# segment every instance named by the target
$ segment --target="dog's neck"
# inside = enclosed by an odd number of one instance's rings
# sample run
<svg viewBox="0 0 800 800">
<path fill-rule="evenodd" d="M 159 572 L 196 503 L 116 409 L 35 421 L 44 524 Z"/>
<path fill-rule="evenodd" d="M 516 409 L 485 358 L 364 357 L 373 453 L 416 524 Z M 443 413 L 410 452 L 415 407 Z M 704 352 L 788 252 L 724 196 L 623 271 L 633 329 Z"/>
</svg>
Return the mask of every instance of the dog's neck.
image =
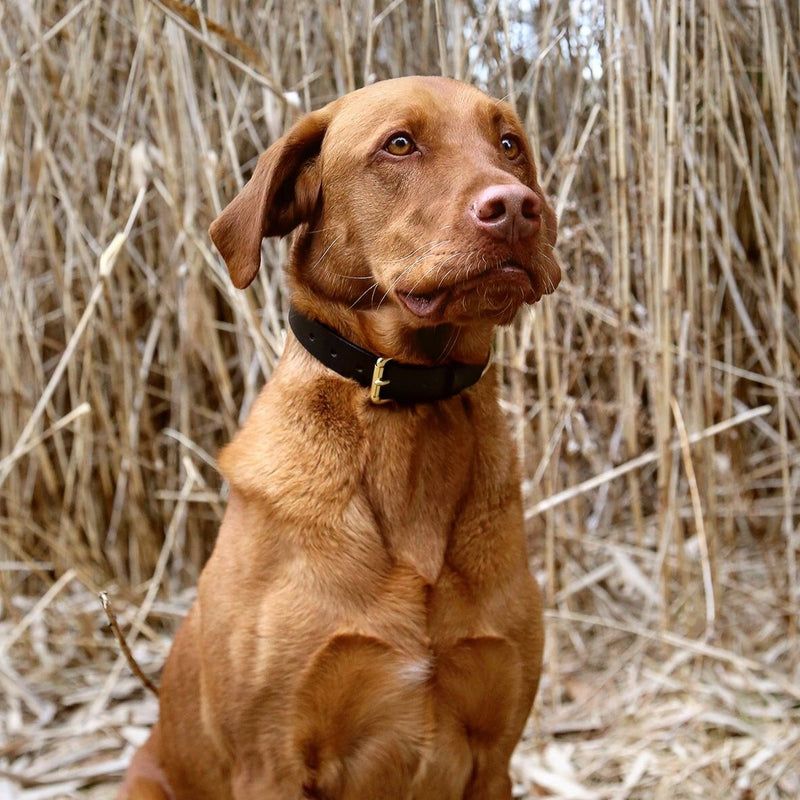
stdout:
<svg viewBox="0 0 800 800">
<path fill-rule="evenodd" d="M 442 363 L 432 365 L 404 364 L 362 348 L 324 324 L 292 308 L 288 316 L 289 325 L 295 337 L 312 356 L 329 369 L 343 377 L 351 379 L 369 391 L 371 403 L 379 404 L 392 401 L 405 404 L 413 404 L 443 400 L 460 393 L 481 379 L 491 364 L 491 359 L 484 364 Z"/>
<path fill-rule="evenodd" d="M 436 363 L 440 363 L 452 360 L 450 354 L 460 335 L 460 331 L 452 325 L 443 324 L 438 326 L 420 328 L 413 332 L 414 348 Z"/>
<path fill-rule="evenodd" d="M 446 324 L 431 326 L 415 326 L 404 319 L 407 313 L 386 303 L 377 308 L 356 310 L 334 300 L 323 299 L 302 287 L 293 287 L 292 304 L 303 314 L 324 324 L 349 341 L 370 352 L 403 363 L 429 366 L 452 363 L 471 364 L 486 364 L 491 350 L 494 325 L 488 322 L 478 322 L 470 326 L 458 326 Z"/>
</svg>

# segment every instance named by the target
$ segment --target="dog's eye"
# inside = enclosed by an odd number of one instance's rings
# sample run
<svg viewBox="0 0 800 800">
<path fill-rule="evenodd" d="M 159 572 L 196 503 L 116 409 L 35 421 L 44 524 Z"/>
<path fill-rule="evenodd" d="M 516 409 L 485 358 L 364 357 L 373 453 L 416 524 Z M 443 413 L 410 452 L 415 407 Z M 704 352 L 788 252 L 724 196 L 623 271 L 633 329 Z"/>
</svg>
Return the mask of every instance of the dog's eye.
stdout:
<svg viewBox="0 0 800 800">
<path fill-rule="evenodd" d="M 521 152 L 521 147 L 517 138 L 510 135 L 506 135 L 502 137 L 500 144 L 504 154 L 509 160 L 513 160 L 519 156 Z"/>
<path fill-rule="evenodd" d="M 416 149 L 413 141 L 409 135 L 402 133 L 392 136 L 385 145 L 384 149 L 391 154 L 397 156 L 405 156 L 411 154 Z"/>
</svg>

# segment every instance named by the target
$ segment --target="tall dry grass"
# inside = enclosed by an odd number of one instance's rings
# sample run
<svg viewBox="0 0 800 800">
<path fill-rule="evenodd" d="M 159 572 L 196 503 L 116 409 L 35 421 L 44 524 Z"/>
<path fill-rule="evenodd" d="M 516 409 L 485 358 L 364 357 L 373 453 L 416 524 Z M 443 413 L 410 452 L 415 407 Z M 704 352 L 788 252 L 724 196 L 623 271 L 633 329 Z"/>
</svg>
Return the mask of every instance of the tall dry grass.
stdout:
<svg viewBox="0 0 800 800">
<path fill-rule="evenodd" d="M 187 6 L 173 0 L 18 1 L 0 6 L 0 313 L 3 323 L 0 353 L 0 584 L 4 613 L 16 617 L 14 596 L 40 596 L 69 568 L 90 588 L 114 581 L 135 601 L 146 586 L 166 597 L 193 583 L 213 540 L 225 501 L 213 454 L 231 437 L 281 352 L 285 305 L 280 283 L 284 243 L 265 244 L 265 268 L 247 293 L 234 291 L 206 235 L 207 225 L 249 176 L 256 158 L 298 114 L 372 80 L 410 73 L 443 73 L 473 82 L 516 103 L 541 155 L 541 174 L 561 217 L 560 255 L 566 274 L 558 293 L 498 337 L 506 404 L 526 468 L 525 486 L 533 561 L 546 587 L 551 613 L 550 672 L 554 685 L 583 655 L 589 629 L 620 631 L 649 631 L 724 648 L 789 676 L 798 674 L 800 441 L 800 10 L 789 0 L 572 1 L 360 0 L 204 4 Z"/>
</svg>

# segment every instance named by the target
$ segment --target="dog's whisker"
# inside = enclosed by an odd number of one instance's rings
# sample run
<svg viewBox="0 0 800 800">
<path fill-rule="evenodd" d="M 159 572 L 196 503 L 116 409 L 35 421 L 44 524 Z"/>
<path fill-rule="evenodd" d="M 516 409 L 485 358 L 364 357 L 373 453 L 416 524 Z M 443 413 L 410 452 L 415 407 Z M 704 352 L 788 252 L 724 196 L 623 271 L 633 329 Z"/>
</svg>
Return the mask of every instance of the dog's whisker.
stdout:
<svg viewBox="0 0 800 800">
<path fill-rule="evenodd" d="M 368 294 L 373 293 L 373 304 L 374 302 L 374 294 L 378 288 L 378 283 L 374 280 L 371 286 L 370 286 L 363 292 L 351 303 L 349 307 L 351 310 L 357 307 L 363 298 L 364 299 Z"/>
<path fill-rule="evenodd" d="M 316 271 L 322 262 L 326 257 L 331 250 L 343 235 L 344 234 L 340 233 L 334 238 L 320 255 L 316 262 L 311 266 L 311 272 Z"/>
<path fill-rule="evenodd" d="M 450 244 L 451 240 L 445 238 L 445 240 L 429 242 L 415 249 L 406 255 L 397 258 L 386 263 L 395 264 L 400 263 L 416 256 L 421 251 L 426 251 L 425 254 L 426 255 L 432 252 L 437 248 Z"/>
</svg>

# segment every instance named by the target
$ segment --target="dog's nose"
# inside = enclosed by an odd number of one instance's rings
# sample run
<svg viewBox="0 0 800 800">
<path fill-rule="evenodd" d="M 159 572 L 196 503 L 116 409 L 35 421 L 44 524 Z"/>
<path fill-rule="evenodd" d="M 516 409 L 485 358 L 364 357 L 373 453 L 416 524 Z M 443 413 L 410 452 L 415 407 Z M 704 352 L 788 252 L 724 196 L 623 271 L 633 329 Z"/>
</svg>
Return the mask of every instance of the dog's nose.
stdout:
<svg viewBox="0 0 800 800">
<path fill-rule="evenodd" d="M 472 215 L 478 227 L 497 239 L 501 239 L 512 243 L 530 238 L 538 230 L 540 223 L 541 199 L 529 188 L 521 184 L 501 184 L 487 187 L 476 196 L 471 207 Z"/>
</svg>

